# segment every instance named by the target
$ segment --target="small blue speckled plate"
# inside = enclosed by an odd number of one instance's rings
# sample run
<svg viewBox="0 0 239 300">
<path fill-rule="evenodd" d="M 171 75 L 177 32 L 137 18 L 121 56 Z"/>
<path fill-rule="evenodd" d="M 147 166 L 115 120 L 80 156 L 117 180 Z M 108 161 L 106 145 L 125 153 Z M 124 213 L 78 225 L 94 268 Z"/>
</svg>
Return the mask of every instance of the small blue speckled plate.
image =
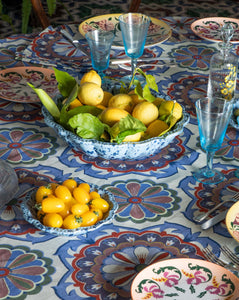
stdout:
<svg viewBox="0 0 239 300">
<path fill-rule="evenodd" d="M 87 232 L 95 230 L 101 227 L 101 226 L 112 222 L 115 214 L 118 208 L 118 205 L 114 198 L 113 194 L 106 190 L 102 189 L 95 185 L 91 184 L 91 191 L 97 191 L 101 196 L 104 199 L 108 202 L 110 206 L 110 211 L 105 214 L 103 220 L 99 221 L 94 225 L 86 227 L 81 227 L 76 229 L 70 230 L 66 229 L 49 227 L 45 226 L 37 219 L 36 214 L 37 216 L 37 211 L 34 207 L 35 203 L 35 195 L 37 188 L 27 193 L 25 200 L 21 204 L 21 208 L 23 212 L 23 216 L 25 220 L 33 225 L 40 230 L 54 235 L 63 236 L 75 236 L 87 233 Z"/>
</svg>

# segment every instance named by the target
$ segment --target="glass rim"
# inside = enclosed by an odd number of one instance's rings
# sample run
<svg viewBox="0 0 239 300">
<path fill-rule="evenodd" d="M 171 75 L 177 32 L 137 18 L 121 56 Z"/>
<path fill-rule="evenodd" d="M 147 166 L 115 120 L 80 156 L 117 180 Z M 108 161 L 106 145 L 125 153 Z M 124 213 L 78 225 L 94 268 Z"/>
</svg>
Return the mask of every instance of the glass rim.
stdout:
<svg viewBox="0 0 239 300">
<path fill-rule="evenodd" d="M 149 16 L 142 13 L 132 12 L 128 12 L 130 13 L 124 13 L 122 14 L 118 17 L 120 22 L 126 23 L 128 22 L 125 22 L 123 18 L 126 16 L 133 15 L 137 15 L 143 17 L 144 17 L 145 21 L 144 23 L 146 24 L 150 22 L 151 20 L 151 18 Z M 139 24 L 134 24 L 137 25 L 141 25 Z"/>
</svg>

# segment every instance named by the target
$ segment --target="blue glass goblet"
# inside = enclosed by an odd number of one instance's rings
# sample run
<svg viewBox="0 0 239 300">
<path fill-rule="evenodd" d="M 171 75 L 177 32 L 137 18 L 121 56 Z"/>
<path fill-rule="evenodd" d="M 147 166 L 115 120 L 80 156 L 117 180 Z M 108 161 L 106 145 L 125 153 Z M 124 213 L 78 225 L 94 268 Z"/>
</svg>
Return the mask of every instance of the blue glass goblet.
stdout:
<svg viewBox="0 0 239 300">
<path fill-rule="evenodd" d="M 122 34 L 126 55 L 131 58 L 131 73 L 133 77 L 135 69 L 137 65 L 137 60 L 143 53 L 147 35 L 148 28 L 150 23 L 150 18 L 144 14 L 136 13 L 129 13 L 119 16 L 120 27 Z"/>
<path fill-rule="evenodd" d="M 203 168 L 198 171 L 193 173 L 193 176 L 199 181 L 205 184 L 217 184 L 225 179 L 223 174 L 217 170 L 213 169 L 213 158 L 216 151 L 219 150 L 222 144 L 227 128 L 231 115 L 233 106 L 233 102 L 218 98 L 214 97 L 210 98 L 205 97 L 196 101 L 196 110 L 198 122 L 199 132 L 201 147 L 206 151 L 207 157 L 207 165 Z"/>
<path fill-rule="evenodd" d="M 88 42 L 90 49 L 92 64 L 93 68 L 101 77 L 103 80 L 104 75 L 103 71 L 107 69 L 109 65 L 110 52 L 112 43 L 115 36 L 113 32 L 109 31 L 93 30 L 95 31 L 91 31 L 87 32 L 85 36 Z"/>
</svg>

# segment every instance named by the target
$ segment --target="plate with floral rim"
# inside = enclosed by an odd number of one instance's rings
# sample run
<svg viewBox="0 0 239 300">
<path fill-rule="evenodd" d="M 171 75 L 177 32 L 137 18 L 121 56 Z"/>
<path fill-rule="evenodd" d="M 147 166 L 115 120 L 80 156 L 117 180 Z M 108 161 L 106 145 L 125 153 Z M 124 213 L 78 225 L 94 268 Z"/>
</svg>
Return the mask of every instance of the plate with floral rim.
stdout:
<svg viewBox="0 0 239 300">
<path fill-rule="evenodd" d="M 122 37 L 121 32 L 119 26 L 119 21 L 118 19 L 121 14 L 109 14 L 93 17 L 82 22 L 79 26 L 79 31 L 84 37 L 86 33 L 95 29 L 100 29 L 106 31 L 115 31 L 115 37 L 112 46 L 112 48 L 120 49 L 124 49 Z M 172 31 L 169 25 L 160 20 L 151 17 L 151 21 L 150 23 L 146 40 L 145 48 L 153 46 L 161 43 L 167 40 L 171 35 Z"/>
<path fill-rule="evenodd" d="M 38 67 L 18 67 L 5 69 L 0 71 L 0 99 L 6 100 L 14 102 L 25 103 L 36 103 L 41 101 L 31 87 L 27 84 L 28 82 L 32 84 L 37 88 L 42 88 L 53 98 L 58 92 L 57 82 L 55 78 L 54 71 L 50 69 Z"/>
<path fill-rule="evenodd" d="M 238 242 L 239 242 L 239 201 L 237 202 L 231 206 L 227 213 L 225 221 L 226 221 L 226 226 L 228 231 L 234 239 Z"/>
<path fill-rule="evenodd" d="M 166 299 L 183 300 L 187 299 L 194 300 L 198 299 L 207 300 L 237 299 L 239 292 L 239 278 L 223 267 L 207 261 L 198 259 L 182 258 L 175 259 L 165 260 L 150 265 L 144 269 L 135 277 L 131 286 L 131 294 L 132 300 L 155 299 Z"/>
<path fill-rule="evenodd" d="M 238 43 L 239 41 L 239 20 L 234 18 L 215 17 L 211 17 L 209 18 L 205 18 L 194 21 L 191 25 L 191 28 L 194 33 L 198 36 L 204 39 L 206 39 L 212 41 L 218 42 L 222 41 L 221 36 L 221 30 L 222 26 L 226 23 L 231 23 L 234 29 L 234 34 L 230 42 L 233 43 Z"/>
</svg>

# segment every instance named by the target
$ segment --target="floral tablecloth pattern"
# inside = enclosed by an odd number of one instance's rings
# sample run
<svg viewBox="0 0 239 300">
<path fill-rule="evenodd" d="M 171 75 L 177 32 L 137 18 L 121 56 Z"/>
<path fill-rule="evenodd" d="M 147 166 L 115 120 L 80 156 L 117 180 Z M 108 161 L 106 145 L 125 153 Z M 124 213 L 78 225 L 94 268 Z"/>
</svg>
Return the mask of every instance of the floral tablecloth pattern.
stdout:
<svg viewBox="0 0 239 300">
<path fill-rule="evenodd" d="M 229 127 L 221 149 L 216 154 L 214 162 L 216 167 L 225 174 L 227 180 L 215 186 L 205 186 L 195 181 L 192 175 L 192 171 L 205 165 L 206 157 L 200 146 L 194 103 L 199 97 L 206 94 L 210 58 L 217 49 L 217 44 L 200 38 L 194 35 L 190 28 L 193 18 L 168 18 L 161 19 L 173 28 L 173 39 L 145 50 L 144 56 L 159 56 L 176 60 L 176 66 L 156 64 L 145 68 L 146 72 L 156 77 L 160 93 L 168 96 L 183 104 L 190 115 L 190 122 L 179 136 L 159 153 L 144 160 L 131 161 L 105 160 L 101 158 L 93 158 L 72 149 L 45 124 L 42 116 L 40 103 L 17 103 L 0 99 L 0 158 L 8 162 L 15 170 L 19 180 L 19 190 L 15 198 L 0 209 L 0 299 L 63 299 L 97 299 L 101 300 L 118 299 L 130 299 L 130 287 L 133 279 L 140 270 L 152 263 L 171 258 L 194 258 L 205 259 L 200 249 L 209 245 L 218 256 L 220 252 L 220 245 L 226 244 L 239 253 L 239 246 L 230 236 L 223 221 L 207 231 L 202 231 L 199 225 L 193 221 L 193 216 L 200 212 L 207 211 L 220 201 L 239 191 L 239 179 L 234 175 L 239 165 L 239 133 L 235 128 Z M 27 192 L 33 188 L 54 181 L 62 181 L 70 177 L 96 184 L 112 192 L 119 206 L 112 224 L 104 225 L 95 232 L 68 238 L 53 236 L 40 231 L 24 220 L 20 206 Z M 0 41 L 0 65 L 2 69 L 34 64 L 49 68 L 53 65 L 79 78 L 91 67 L 89 58 L 74 50 L 73 46 L 66 41 L 63 42 L 58 28 L 49 27 L 41 34 L 12 36 Z M 106 75 L 121 76 L 129 74 L 127 70 L 111 65 Z M 112 50 L 112 56 L 124 56 L 124 50 Z M 174 32 L 183 34 L 186 38 L 182 42 Z M 73 65 L 69 62 L 77 56 Z M 73 29 L 64 25 L 60 28 Z M 239 51 L 236 44 L 234 51 Z"/>
</svg>

